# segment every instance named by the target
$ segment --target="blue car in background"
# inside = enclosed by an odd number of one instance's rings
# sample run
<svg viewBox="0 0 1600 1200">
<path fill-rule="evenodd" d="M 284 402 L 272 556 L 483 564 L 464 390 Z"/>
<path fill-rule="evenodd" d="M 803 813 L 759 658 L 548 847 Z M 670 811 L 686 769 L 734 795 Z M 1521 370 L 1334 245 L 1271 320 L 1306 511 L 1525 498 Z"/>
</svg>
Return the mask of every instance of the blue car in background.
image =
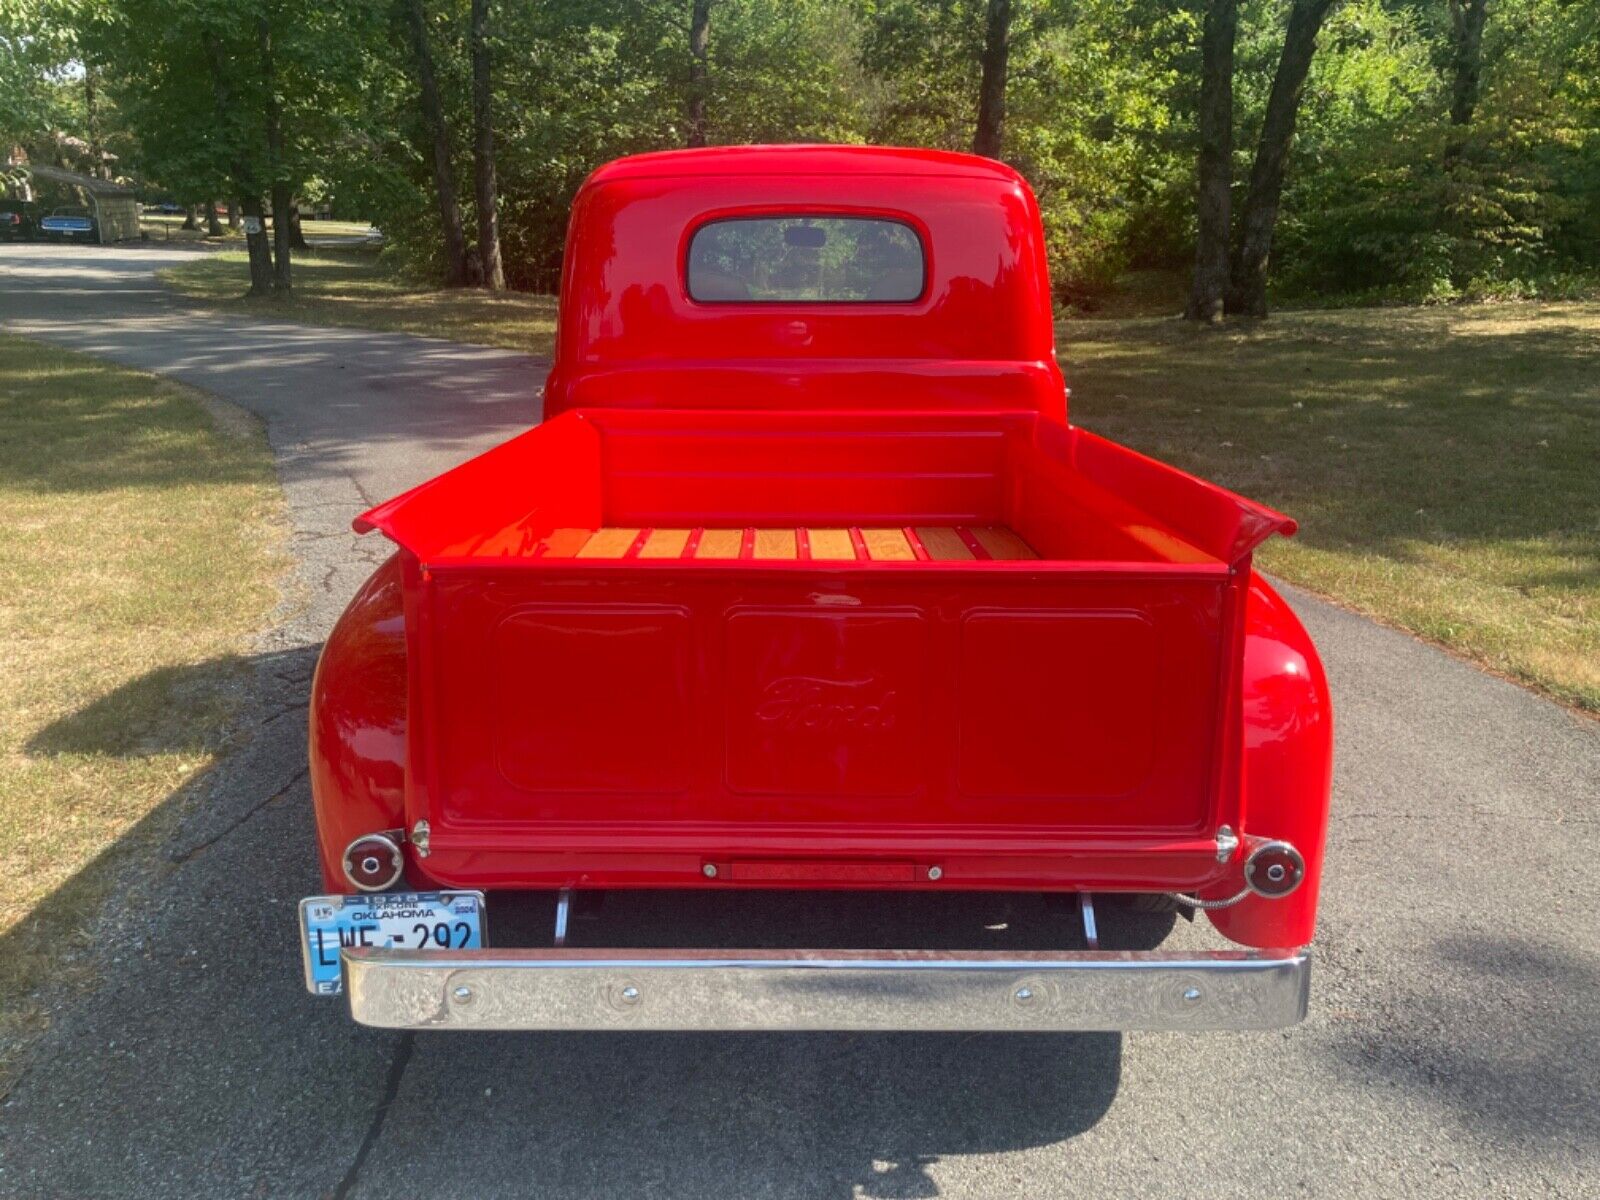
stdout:
<svg viewBox="0 0 1600 1200">
<path fill-rule="evenodd" d="M 39 228 L 44 241 L 79 241 L 98 242 L 98 224 L 87 208 L 72 206 L 56 208 L 39 222 Z"/>
</svg>

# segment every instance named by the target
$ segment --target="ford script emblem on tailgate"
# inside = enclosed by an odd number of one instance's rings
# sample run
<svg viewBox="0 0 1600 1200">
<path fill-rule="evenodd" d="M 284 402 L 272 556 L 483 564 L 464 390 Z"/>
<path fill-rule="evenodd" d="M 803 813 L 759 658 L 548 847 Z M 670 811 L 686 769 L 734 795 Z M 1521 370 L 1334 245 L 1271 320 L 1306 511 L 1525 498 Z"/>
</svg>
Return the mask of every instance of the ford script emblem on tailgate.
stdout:
<svg viewBox="0 0 1600 1200">
<path fill-rule="evenodd" d="M 798 675 L 775 678 L 763 688 L 755 717 L 789 731 L 841 732 L 850 730 L 875 731 L 892 729 L 896 721 L 897 692 L 885 689 L 878 677 L 845 681 Z"/>
</svg>

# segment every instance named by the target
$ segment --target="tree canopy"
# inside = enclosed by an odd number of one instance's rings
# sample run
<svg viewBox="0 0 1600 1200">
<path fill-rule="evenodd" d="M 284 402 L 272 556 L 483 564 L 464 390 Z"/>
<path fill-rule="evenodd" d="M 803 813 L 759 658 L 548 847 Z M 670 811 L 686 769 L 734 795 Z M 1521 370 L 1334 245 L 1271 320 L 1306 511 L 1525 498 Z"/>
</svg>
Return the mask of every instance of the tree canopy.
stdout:
<svg viewBox="0 0 1600 1200">
<path fill-rule="evenodd" d="M 1057 292 L 1088 304 L 1129 268 L 1186 269 L 1194 260 L 1203 98 L 1210 95 L 1202 35 L 1224 4 L 1233 13 L 1227 107 L 1208 110 L 1226 143 L 1212 143 L 1211 193 L 1235 293 L 1254 271 L 1279 293 L 1422 298 L 1600 270 L 1600 6 L 1586 0 L 555 0 L 527 6 L 468 0 L 262 0 L 247 9 L 215 0 L 0 0 L 0 137 L 40 151 L 64 133 L 117 150 L 117 168 L 189 202 L 291 194 L 377 221 L 396 255 L 459 282 L 486 229 L 479 209 L 490 204 L 509 286 L 548 289 L 556 278 L 569 199 L 590 169 L 619 154 L 705 142 L 864 141 L 992 151 L 1024 172 L 1042 201 Z M 473 46 L 484 54 L 475 108 Z M 482 155 L 486 132 L 492 168 L 485 194 Z M 453 206 L 461 241 L 454 251 L 447 233 Z"/>
</svg>

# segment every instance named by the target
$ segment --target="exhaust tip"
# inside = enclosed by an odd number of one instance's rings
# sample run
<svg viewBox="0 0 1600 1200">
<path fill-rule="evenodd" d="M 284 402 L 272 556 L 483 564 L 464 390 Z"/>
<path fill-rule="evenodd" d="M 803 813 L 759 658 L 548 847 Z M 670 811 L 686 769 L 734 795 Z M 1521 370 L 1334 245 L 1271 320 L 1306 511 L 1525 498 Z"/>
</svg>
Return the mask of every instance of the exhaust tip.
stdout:
<svg viewBox="0 0 1600 1200">
<path fill-rule="evenodd" d="M 389 834 L 370 834 L 354 839 L 345 850 L 342 859 L 344 874 L 353 887 L 362 892 L 377 892 L 385 890 L 394 885 L 402 874 L 404 862 L 400 847 L 396 839 Z"/>
<path fill-rule="evenodd" d="M 1262 843 L 1253 849 L 1246 861 L 1244 869 L 1245 881 L 1250 890 L 1263 897 L 1275 899 L 1284 897 L 1296 890 L 1304 879 L 1305 867 L 1302 855 L 1293 845 L 1285 841 L 1275 840 Z"/>
</svg>

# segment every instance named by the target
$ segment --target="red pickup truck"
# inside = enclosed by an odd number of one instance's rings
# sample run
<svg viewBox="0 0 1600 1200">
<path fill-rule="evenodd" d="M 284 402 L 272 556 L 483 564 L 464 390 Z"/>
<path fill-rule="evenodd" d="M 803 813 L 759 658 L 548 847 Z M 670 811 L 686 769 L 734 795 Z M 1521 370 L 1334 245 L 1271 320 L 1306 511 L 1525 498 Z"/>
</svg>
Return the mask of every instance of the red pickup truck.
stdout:
<svg viewBox="0 0 1600 1200">
<path fill-rule="evenodd" d="M 399 547 L 355 598 L 326 643 L 313 688 L 310 755 L 324 894 L 302 903 L 301 938 L 311 990 L 344 993 L 357 1022 L 401 1029 L 1264 1029 L 1303 1017 L 1331 776 L 1331 715 L 1324 673 L 1302 625 L 1250 562 L 1258 543 L 1295 530 L 1292 519 L 1071 425 L 1057 358 L 1040 214 L 1026 182 L 1003 164 L 960 154 L 853 147 L 747 147 L 641 155 L 598 169 L 575 198 L 564 265 L 558 336 L 541 425 L 359 517 Z M 580 948 L 564 944 L 569 902 L 581 889 L 1020 891 L 1076 896 L 1085 936 L 1063 951 L 775 950 L 678 949 Z M 1098 945 L 1094 900 L 1127 897 L 1204 912 L 1228 944 L 1196 953 Z M 548 946 L 487 947 L 486 898 L 534 889 L 559 898 Z"/>
</svg>

